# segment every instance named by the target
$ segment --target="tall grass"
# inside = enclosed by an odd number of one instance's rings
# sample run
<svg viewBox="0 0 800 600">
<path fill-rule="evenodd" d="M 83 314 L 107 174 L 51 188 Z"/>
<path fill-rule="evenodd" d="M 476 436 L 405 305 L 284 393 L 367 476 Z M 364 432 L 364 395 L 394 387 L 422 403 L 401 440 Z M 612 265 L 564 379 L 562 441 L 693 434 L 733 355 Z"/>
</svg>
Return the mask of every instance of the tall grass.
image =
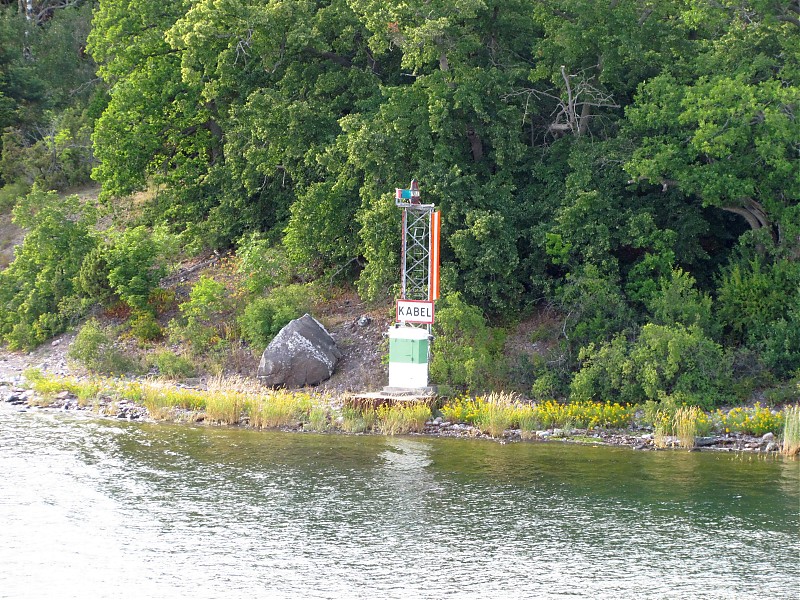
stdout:
<svg viewBox="0 0 800 600">
<path fill-rule="evenodd" d="M 309 413 L 308 423 L 304 424 L 304 429 L 319 432 L 324 432 L 329 431 L 332 425 L 330 419 L 329 410 L 327 407 L 318 405 L 313 405 Z"/>
<path fill-rule="evenodd" d="M 400 403 L 396 404 L 385 404 L 378 409 L 378 418 L 381 432 L 387 435 L 396 435 L 414 432 L 422 432 L 426 422 L 431 418 L 431 411 L 428 404 L 418 403 Z"/>
<path fill-rule="evenodd" d="M 251 425 L 260 429 L 293 426 L 297 425 L 305 420 L 312 406 L 311 396 L 304 393 L 294 393 L 284 390 L 277 390 L 265 396 L 251 397 L 247 407 Z"/>
<path fill-rule="evenodd" d="M 673 425 L 675 434 L 678 438 L 680 446 L 684 448 L 694 448 L 698 429 L 698 422 L 702 413 L 701 409 L 695 406 L 686 406 L 678 409 L 675 413 L 673 420 Z"/>
<path fill-rule="evenodd" d="M 800 405 L 786 406 L 784 412 L 784 421 L 783 438 L 781 451 L 784 455 L 793 456 L 800 454 Z"/>
<path fill-rule="evenodd" d="M 341 430 L 347 433 L 363 433 L 369 431 L 374 430 L 378 421 L 378 415 L 376 410 L 371 407 L 358 408 L 350 407 L 344 407 L 342 411 Z"/>
<path fill-rule="evenodd" d="M 233 425 L 238 424 L 241 420 L 243 411 L 246 405 L 247 398 L 244 394 L 233 391 L 231 392 L 214 392 L 207 395 L 205 401 L 205 411 L 206 419 L 218 423 L 228 425 Z"/>
<path fill-rule="evenodd" d="M 173 387 L 154 382 L 145 382 L 128 384 L 119 388 L 119 396 L 141 404 L 145 407 L 152 418 L 159 420 L 174 418 L 177 410 L 192 411 L 198 411 L 206 409 L 208 395 L 198 390 Z"/>
<path fill-rule="evenodd" d="M 636 407 L 607 402 L 580 402 L 565 404 L 554 401 L 548 401 L 536 404 L 526 404 L 519 401 L 513 394 L 493 393 L 486 397 L 458 397 L 450 401 L 442 407 L 441 412 L 448 421 L 472 424 L 496 437 L 513 425 L 519 425 L 523 437 L 530 437 L 533 430 L 559 427 L 565 429 L 576 427 L 591 429 L 598 427 L 611 428 L 624 428 L 631 424 Z"/>
<path fill-rule="evenodd" d="M 536 405 L 523 405 L 518 408 L 517 413 L 518 421 L 521 432 L 521 439 L 531 439 L 535 437 L 535 432 L 543 427 L 542 425 L 539 413 L 536 409 Z"/>
<path fill-rule="evenodd" d="M 668 413 L 658 411 L 655 416 L 653 424 L 654 426 L 653 443 L 656 448 L 665 448 L 672 430 L 672 418 Z"/>
<path fill-rule="evenodd" d="M 475 421 L 475 425 L 484 432 L 489 434 L 492 437 L 502 437 L 505 431 L 509 428 L 515 419 L 517 398 L 512 394 L 508 394 L 501 392 L 492 392 L 486 399 L 483 409 L 479 413 Z"/>
</svg>

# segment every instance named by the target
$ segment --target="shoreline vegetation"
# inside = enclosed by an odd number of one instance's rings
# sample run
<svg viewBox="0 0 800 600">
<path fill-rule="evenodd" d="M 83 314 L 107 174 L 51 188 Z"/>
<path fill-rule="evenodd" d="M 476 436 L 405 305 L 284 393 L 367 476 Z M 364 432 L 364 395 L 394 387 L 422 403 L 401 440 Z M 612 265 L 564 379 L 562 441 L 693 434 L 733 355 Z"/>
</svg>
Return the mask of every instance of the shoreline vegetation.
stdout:
<svg viewBox="0 0 800 600">
<path fill-rule="evenodd" d="M 550 439 L 626 444 L 635 447 L 721 447 L 776 452 L 782 437 L 793 456 L 800 445 L 800 210 L 798 2 L 588 2 L 584 0 L 434 3 L 420 11 L 407 2 L 302 3 L 287 21 L 280 3 L 132 2 L 31 0 L 0 5 L 0 394 L 63 408 L 73 406 L 138 418 L 200 420 L 263 428 L 482 436 L 505 440 Z M 396 190 L 414 178 L 422 201 L 439 211 L 441 244 L 428 376 L 440 389 L 431 413 L 414 406 L 368 410 L 350 405 L 346 392 L 379 390 L 386 377 L 387 330 L 396 321 L 396 298 L 429 297 L 424 289 L 407 290 L 398 268 L 434 266 L 403 239 Z M 286 324 L 307 312 L 320 320 L 343 353 L 334 373 L 312 393 L 267 393 L 245 380 L 219 379 L 216 390 L 191 391 L 215 376 L 252 378 L 263 351 Z M 30 382 L 44 391 L 16 390 L 24 368 L 86 379 Z"/>
<path fill-rule="evenodd" d="M 778 453 L 793 457 L 800 455 L 800 405 L 786 405 L 782 410 L 759 405 L 706 411 L 694 406 L 671 406 L 667 403 L 626 404 L 588 401 L 565 404 L 553 400 L 531 403 L 514 394 L 498 392 L 478 396 L 462 395 L 423 402 L 369 405 L 345 395 L 322 394 L 303 390 L 268 390 L 256 382 L 240 377 L 217 377 L 210 380 L 204 390 L 156 380 L 127 380 L 108 377 L 82 378 L 50 375 L 30 368 L 23 375 L 29 386 L 13 388 L 4 400 L 17 405 L 66 410 L 88 410 L 98 415 L 130 420 L 150 420 L 158 422 L 189 423 L 323 433 L 399 435 L 407 434 L 494 439 L 502 443 L 521 441 L 559 441 L 600 445 L 629 446 L 636 450 L 676 448 Z"/>
</svg>

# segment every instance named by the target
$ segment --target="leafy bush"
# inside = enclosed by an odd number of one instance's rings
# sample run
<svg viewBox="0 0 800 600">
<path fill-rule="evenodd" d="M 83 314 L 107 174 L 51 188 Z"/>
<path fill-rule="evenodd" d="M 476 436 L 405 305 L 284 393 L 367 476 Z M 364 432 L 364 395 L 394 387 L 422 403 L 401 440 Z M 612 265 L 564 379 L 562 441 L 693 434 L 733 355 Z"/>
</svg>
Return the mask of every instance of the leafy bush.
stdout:
<svg viewBox="0 0 800 600">
<path fill-rule="evenodd" d="M 206 350 L 220 350 L 226 346 L 225 332 L 223 326 L 225 322 L 222 315 L 230 310 L 230 305 L 226 288 L 223 284 L 203 274 L 190 292 L 189 300 L 179 305 L 180 319 L 174 320 L 169 324 L 172 336 L 190 344 L 193 352 L 200 353 Z"/>
<path fill-rule="evenodd" d="M 717 326 L 712 313 L 712 300 L 708 294 L 702 293 L 695 288 L 695 280 L 690 274 L 680 269 L 674 269 L 669 279 L 663 278 L 660 283 L 660 291 L 656 292 L 646 303 L 652 317 L 652 323 L 659 325 L 673 325 L 678 324 L 688 327 L 696 324 L 708 337 L 715 338 Z"/>
<path fill-rule="evenodd" d="M 239 273 L 246 276 L 245 285 L 251 293 L 260 293 L 267 289 L 276 285 L 285 283 L 288 279 L 288 267 L 289 261 L 283 249 L 274 246 L 260 234 L 254 233 L 240 240 L 237 251 L 237 255 L 240 261 L 238 268 Z"/>
<path fill-rule="evenodd" d="M 479 390 L 488 388 L 501 377 L 504 367 L 502 356 L 504 333 L 501 329 L 489 327 L 480 309 L 465 302 L 458 292 L 442 298 L 437 308 L 434 328 L 433 355 L 430 365 L 431 379 L 437 383 L 468 387 Z"/>
<path fill-rule="evenodd" d="M 162 260 L 162 249 L 157 236 L 151 233 L 143 226 L 138 226 L 113 236 L 104 249 L 104 257 L 108 267 L 108 282 L 119 298 L 134 308 L 141 310 L 149 310 L 148 298 L 166 272 Z"/>
<path fill-rule="evenodd" d="M 154 317 L 150 312 L 139 311 L 134 313 L 129 323 L 131 333 L 139 342 L 152 342 L 158 340 L 164 335 L 161 327 Z"/>
<path fill-rule="evenodd" d="M 125 373 L 134 369 L 135 363 L 115 348 L 112 334 L 109 329 L 102 327 L 95 319 L 89 319 L 84 325 L 69 348 L 68 357 L 84 365 L 88 370 L 99 373 Z"/>
<path fill-rule="evenodd" d="M 189 360 L 170 351 L 165 350 L 153 354 L 151 358 L 153 364 L 162 376 L 167 378 L 174 379 L 193 377 L 196 371 L 193 363 Z"/>
<path fill-rule="evenodd" d="M 0 339 L 8 344 L 11 349 L 31 348 L 65 329 L 73 315 L 62 312 L 61 308 L 68 299 L 76 293 L 74 281 L 84 258 L 96 244 L 90 228 L 94 221 L 92 212 L 85 207 L 76 196 L 63 198 L 54 192 L 44 192 L 36 187 L 30 194 L 19 201 L 13 211 L 14 223 L 29 230 L 22 244 L 17 248 L 14 261 L 0 273 Z"/>
<path fill-rule="evenodd" d="M 723 430 L 727 432 L 743 433 L 752 435 L 761 436 L 768 432 L 779 433 L 784 426 L 784 413 L 780 411 L 772 411 L 756 402 L 753 407 L 736 407 L 727 412 L 717 411 L 715 416 Z"/>
<path fill-rule="evenodd" d="M 705 336 L 699 327 L 667 326 L 648 324 L 642 330 L 638 339 L 632 344 L 620 335 L 609 343 L 598 346 L 591 344 L 580 351 L 582 367 L 574 377 L 570 388 L 572 400 L 595 400 L 618 399 L 625 402 L 642 402 L 646 400 L 659 400 L 665 395 L 678 394 L 686 399 L 686 403 L 710 408 L 729 399 L 732 377 L 730 361 L 720 346 Z"/>
<path fill-rule="evenodd" d="M 109 268 L 106 255 L 106 250 L 102 245 L 95 247 L 85 256 L 80 268 L 76 281 L 77 287 L 82 294 L 92 301 L 99 303 L 105 306 L 109 305 L 114 297 L 114 291 L 109 283 L 108 276 Z"/>
<path fill-rule="evenodd" d="M 307 284 L 291 284 L 283 287 L 273 288 L 267 297 L 257 298 L 247 305 L 239 320 L 243 338 L 257 351 L 262 351 L 282 328 L 292 320 L 301 316 L 310 310 L 315 298 L 315 290 Z"/>
<path fill-rule="evenodd" d="M 623 295 L 617 282 L 604 275 L 593 265 L 587 265 L 568 277 L 566 284 L 559 290 L 559 298 L 563 311 L 567 315 L 565 331 L 572 349 L 576 350 L 589 343 L 608 342 L 616 333 L 624 331 L 634 324 L 634 316 Z"/>
<path fill-rule="evenodd" d="M 29 190 L 29 186 L 22 182 L 16 182 L 12 183 L 8 183 L 0 189 L 0 215 L 11 211 L 17 202 L 18 199 L 25 196 Z"/>
<path fill-rule="evenodd" d="M 763 359 L 767 367 L 780 377 L 800 376 L 800 308 L 796 307 L 790 310 L 786 318 L 781 318 L 771 323 L 767 328 L 764 344 Z"/>
<path fill-rule="evenodd" d="M 724 326 L 728 337 L 732 343 L 759 344 L 770 337 L 770 326 L 780 320 L 789 318 L 790 309 L 800 305 L 800 263 L 788 260 L 779 260 L 772 264 L 765 264 L 760 258 L 755 258 L 746 263 L 734 263 L 722 278 L 718 291 L 717 310 L 719 319 Z"/>
</svg>

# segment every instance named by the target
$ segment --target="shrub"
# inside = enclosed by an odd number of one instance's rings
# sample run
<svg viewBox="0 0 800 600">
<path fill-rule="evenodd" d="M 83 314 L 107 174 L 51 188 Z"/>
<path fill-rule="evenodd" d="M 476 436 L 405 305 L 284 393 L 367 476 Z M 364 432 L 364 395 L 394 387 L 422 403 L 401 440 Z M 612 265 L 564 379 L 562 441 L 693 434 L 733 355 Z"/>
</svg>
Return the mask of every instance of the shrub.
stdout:
<svg viewBox="0 0 800 600">
<path fill-rule="evenodd" d="M 717 411 L 715 416 L 721 428 L 726 432 L 733 432 L 761 436 L 768 432 L 779 433 L 784 424 L 784 414 L 780 412 L 773 412 L 767 407 L 763 407 L 758 402 L 752 407 L 736 407 L 727 412 Z"/>
<path fill-rule="evenodd" d="M 179 305 L 181 319 L 171 321 L 170 328 L 173 336 L 190 344 L 193 353 L 200 353 L 206 350 L 219 350 L 225 347 L 226 343 L 224 336 L 222 315 L 229 310 L 229 303 L 225 286 L 212 278 L 203 275 L 191 290 L 189 300 Z"/>
<path fill-rule="evenodd" d="M 148 298 L 166 272 L 165 266 L 160 262 L 162 252 L 157 236 L 152 234 L 142 225 L 114 235 L 104 249 L 103 255 L 108 267 L 108 282 L 119 298 L 131 306 L 140 310 L 148 310 Z"/>
<path fill-rule="evenodd" d="M 131 333 L 139 342 L 153 342 L 163 337 L 163 332 L 161 327 L 153 315 L 149 312 L 140 311 L 133 314 L 129 323 Z"/>
<path fill-rule="evenodd" d="M 196 371 L 192 362 L 185 358 L 169 351 L 162 351 L 154 354 L 151 358 L 153 364 L 158 370 L 161 376 L 172 379 L 186 378 L 194 376 Z"/>
<path fill-rule="evenodd" d="M 436 320 L 434 327 L 433 355 L 430 365 L 431 380 L 443 384 L 481 389 L 485 389 L 502 378 L 505 369 L 502 354 L 504 334 L 500 329 L 489 327 L 480 309 L 463 301 L 458 292 L 445 297 L 437 307 Z"/>
<path fill-rule="evenodd" d="M 18 202 L 13 212 L 14 223 L 29 230 L 22 244 L 16 249 L 14 261 L 0 273 L 0 339 L 8 344 L 11 349 L 32 348 L 65 329 L 73 315 L 62 312 L 62 307 L 76 292 L 74 282 L 84 258 L 96 244 L 91 229 L 94 219 L 92 212 L 80 202 L 77 196 L 63 198 L 54 192 L 44 192 L 36 188 L 32 192 Z"/>
<path fill-rule="evenodd" d="M 763 360 L 766 366 L 772 370 L 778 377 L 790 377 L 795 374 L 800 376 L 800 308 L 795 307 L 788 312 L 787 316 L 772 322 L 767 327 L 764 343 Z"/>
<path fill-rule="evenodd" d="M 643 327 L 639 338 L 632 344 L 621 336 L 597 348 L 593 343 L 581 350 L 582 368 L 574 376 L 571 386 L 571 399 L 576 400 L 618 398 L 626 402 L 641 402 L 647 400 L 658 400 L 666 394 L 681 394 L 688 403 L 708 409 L 729 399 L 732 385 L 731 362 L 719 345 L 708 339 L 698 326 L 684 327 L 680 325 L 668 326 L 648 324 Z"/>
<path fill-rule="evenodd" d="M 695 287 L 695 280 L 691 275 L 680 269 L 672 270 L 671 278 L 661 280 L 660 291 L 653 295 L 646 303 L 651 314 L 653 324 L 669 326 L 679 324 L 688 327 L 696 325 L 709 337 L 715 337 L 717 327 L 712 312 L 712 301 L 709 295 L 698 291 Z"/>
<path fill-rule="evenodd" d="M 83 259 L 77 278 L 77 286 L 82 295 L 105 306 L 110 305 L 114 296 L 114 292 L 108 279 L 108 272 L 109 268 L 106 255 L 106 249 L 102 246 L 95 246 Z"/>
<path fill-rule="evenodd" d="M 134 369 L 135 363 L 115 348 L 111 332 L 101 326 L 96 320 L 92 319 L 85 323 L 72 343 L 68 352 L 68 357 L 84 365 L 88 370 L 99 373 L 125 373 Z"/>
<path fill-rule="evenodd" d="M 315 297 L 314 289 L 310 285 L 300 284 L 292 284 L 286 286 L 273 289 L 267 297 L 257 298 L 248 304 L 238 321 L 243 337 L 256 351 L 261 352 L 282 328 L 292 320 L 301 316 L 310 310 Z"/>
<path fill-rule="evenodd" d="M 156 314 L 161 314 L 175 307 L 176 305 L 176 293 L 174 289 L 166 289 L 158 287 L 152 290 L 147 301 L 149 307 Z"/>
<path fill-rule="evenodd" d="M 778 320 L 788 318 L 790 309 L 800 304 L 800 263 L 788 260 L 779 260 L 772 264 L 766 264 L 756 258 L 746 263 L 734 263 L 722 278 L 718 292 L 718 316 L 725 328 L 729 339 L 734 343 L 760 344 L 764 339 L 770 337 L 769 327 Z"/>
<path fill-rule="evenodd" d="M 564 312 L 568 315 L 565 325 L 566 334 L 572 348 L 576 350 L 590 343 L 601 343 L 611 339 L 616 332 L 624 331 L 634 323 L 634 315 L 627 303 L 618 283 L 607 276 L 602 275 L 599 269 L 593 265 L 585 265 L 574 274 L 570 275 L 564 285 L 559 291 L 559 300 Z"/>
<path fill-rule="evenodd" d="M 239 259 L 238 272 L 246 277 L 245 285 L 251 293 L 261 293 L 268 288 L 286 283 L 289 277 L 289 262 L 284 250 L 279 247 L 273 247 L 270 242 L 259 233 L 254 233 L 240 240 L 237 251 L 237 255 Z"/>
<path fill-rule="evenodd" d="M 0 215 L 11 211 L 17 202 L 18 199 L 25 196 L 29 191 L 29 186 L 22 182 L 11 182 L 0 188 Z"/>
</svg>

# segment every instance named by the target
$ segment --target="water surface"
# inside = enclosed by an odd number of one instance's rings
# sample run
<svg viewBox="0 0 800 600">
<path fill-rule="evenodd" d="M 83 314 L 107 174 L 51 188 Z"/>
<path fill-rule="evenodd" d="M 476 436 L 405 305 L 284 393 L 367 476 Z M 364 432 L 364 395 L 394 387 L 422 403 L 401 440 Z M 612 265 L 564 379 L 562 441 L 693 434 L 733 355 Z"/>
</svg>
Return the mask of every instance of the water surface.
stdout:
<svg viewBox="0 0 800 600">
<path fill-rule="evenodd" d="M 119 422 L 1 406 L 0 417 L 0 598 L 753 598 L 799 598 L 800 462 L 780 458 L 722 453 L 636 452 L 626 449 L 539 443 L 502 444 L 478 440 L 301 434 Z"/>
</svg>

